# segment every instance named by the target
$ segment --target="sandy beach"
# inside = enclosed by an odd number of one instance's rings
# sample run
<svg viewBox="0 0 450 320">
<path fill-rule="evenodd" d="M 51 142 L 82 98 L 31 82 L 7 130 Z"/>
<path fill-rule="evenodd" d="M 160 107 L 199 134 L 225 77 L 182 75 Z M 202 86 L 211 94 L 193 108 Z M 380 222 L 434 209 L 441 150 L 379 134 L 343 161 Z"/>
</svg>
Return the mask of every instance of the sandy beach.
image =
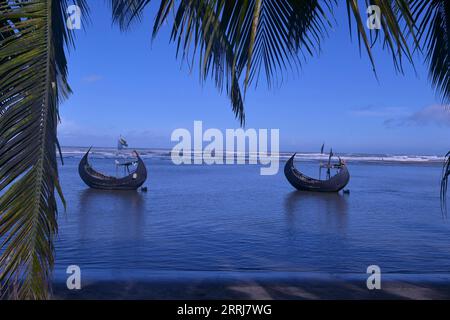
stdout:
<svg viewBox="0 0 450 320">
<path fill-rule="evenodd" d="M 80 291 L 68 291 L 64 283 L 57 283 L 54 287 L 54 299 L 67 299 L 136 300 L 217 300 L 221 299 L 242 300 L 324 300 L 337 299 L 341 300 L 380 299 L 414 299 L 419 300 L 442 299 L 450 299 L 450 285 L 448 281 L 401 281 L 389 280 L 383 282 L 381 290 L 368 290 L 364 281 L 352 280 L 301 279 L 257 280 L 226 280 L 198 279 L 194 281 L 172 281 L 162 280 L 144 282 L 136 281 L 98 281 L 85 283 Z"/>
</svg>

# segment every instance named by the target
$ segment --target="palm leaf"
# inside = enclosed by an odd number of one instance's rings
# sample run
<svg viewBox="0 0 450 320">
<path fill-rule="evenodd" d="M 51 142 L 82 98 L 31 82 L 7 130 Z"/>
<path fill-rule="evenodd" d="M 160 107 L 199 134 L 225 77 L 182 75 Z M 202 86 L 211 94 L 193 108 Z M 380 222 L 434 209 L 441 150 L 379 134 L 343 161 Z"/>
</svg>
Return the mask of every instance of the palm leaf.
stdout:
<svg viewBox="0 0 450 320">
<path fill-rule="evenodd" d="M 1 0 L 0 5 L 0 96 L 0 196 L 0 276 L 1 292 L 6 295 L 14 286 L 17 290 L 16 298 L 27 299 L 41 299 L 49 297 L 51 273 L 54 262 L 53 249 L 53 240 L 57 230 L 57 212 L 55 189 L 62 195 L 58 180 L 58 174 L 56 157 L 58 112 L 59 102 L 71 92 L 67 82 L 67 63 L 65 55 L 65 46 L 72 43 L 72 35 L 66 29 L 65 22 L 66 0 L 29 0 L 21 1 Z M 77 0 L 82 9 L 87 8 L 83 0 Z"/>
<path fill-rule="evenodd" d="M 191 43 L 193 48 L 192 58 L 193 60 L 198 52 L 200 59 L 200 77 L 203 82 L 209 77 L 213 78 L 217 87 L 220 91 L 225 87 L 227 93 L 231 100 L 233 112 L 243 125 L 245 121 L 244 104 L 239 82 L 239 73 L 235 67 L 233 47 L 225 33 L 222 25 L 213 7 L 208 3 L 204 1 L 182 1 L 179 6 L 175 15 L 173 28 L 172 29 L 171 40 L 177 43 L 177 55 L 182 53 L 183 59 L 189 59 L 190 55 Z M 162 1 L 156 20 L 153 35 L 155 38 L 161 25 L 165 21 L 167 14 L 174 4 L 174 1 Z"/>
<path fill-rule="evenodd" d="M 209 77 L 213 78 L 219 90 L 225 87 L 231 99 L 234 112 L 243 125 L 245 119 L 240 81 L 246 88 L 263 74 L 269 85 L 279 82 L 286 70 L 297 69 L 300 64 L 299 54 L 310 55 L 319 51 L 321 38 L 326 34 L 326 26 L 330 25 L 326 17 L 325 9 L 315 0 L 304 1 L 288 0 L 238 0 L 234 1 L 216 0 L 161 0 L 154 28 L 154 37 L 168 18 L 169 14 L 173 9 L 174 15 L 171 40 L 177 43 L 177 53 L 190 62 L 199 56 L 200 75 L 203 82 Z M 114 20 L 123 28 L 127 28 L 132 21 L 139 20 L 145 8 L 152 1 L 148 0 L 111 0 Z M 325 8 L 330 9 L 332 1 L 326 1 Z"/>
<path fill-rule="evenodd" d="M 440 94 L 444 104 L 450 104 L 450 34 L 450 2 L 446 0 L 433 0 L 427 1 L 413 0 L 412 5 L 413 13 L 418 25 L 418 34 L 422 49 L 426 54 L 426 61 L 429 66 L 429 76 L 438 94 Z M 444 164 L 441 185 L 441 192 L 440 196 L 442 209 L 444 214 L 447 212 L 446 199 L 448 180 L 450 173 L 450 151 L 446 156 L 446 160 Z"/>
<path fill-rule="evenodd" d="M 321 42 L 332 25 L 329 17 L 333 17 L 333 8 L 340 3 L 335 0 L 237 0 L 233 1 L 219 0 L 161 0 L 154 28 L 154 36 L 162 25 L 168 21 L 169 13 L 173 11 L 174 15 L 171 41 L 177 42 L 177 52 L 189 61 L 194 60 L 196 53 L 199 57 L 200 73 L 203 81 L 209 76 L 214 79 L 218 88 L 226 86 L 228 93 L 233 92 L 230 88 L 237 87 L 240 80 L 245 90 L 254 82 L 257 86 L 259 79 L 264 78 L 269 86 L 282 82 L 286 71 L 298 71 L 304 58 L 320 53 Z M 412 63 L 411 53 L 408 43 L 408 36 L 412 35 L 413 45 L 417 44 L 414 29 L 414 23 L 408 0 L 381 0 L 361 1 L 366 5 L 362 6 L 358 0 L 346 0 L 349 16 L 349 22 L 356 20 L 358 39 L 363 42 L 375 71 L 375 61 L 372 54 L 373 38 L 377 39 L 380 31 L 376 30 L 367 32 L 364 22 L 367 18 L 366 9 L 369 4 L 378 5 L 383 13 L 381 17 L 383 46 L 391 51 L 395 67 L 401 72 L 403 56 Z M 113 10 L 113 18 L 123 28 L 129 27 L 132 22 L 140 19 L 145 9 L 152 0 L 110 0 Z M 231 95 L 233 108 L 243 123 L 243 103 L 241 99 L 234 99 Z"/>
<path fill-rule="evenodd" d="M 448 185 L 448 181 L 450 174 L 450 151 L 449 151 L 446 156 L 446 160 L 445 160 L 442 173 L 441 190 L 440 197 L 441 201 L 441 205 L 442 211 L 444 215 L 447 213 L 447 201 L 446 203 Z"/>
<path fill-rule="evenodd" d="M 353 19 L 356 23 L 356 29 L 358 37 L 358 42 L 361 49 L 362 43 L 366 50 L 372 64 L 375 74 L 375 59 L 372 53 L 372 49 L 376 44 L 376 39 L 380 39 L 384 49 L 390 50 L 395 68 L 398 71 L 403 72 L 403 57 L 405 56 L 410 63 L 413 64 L 412 53 L 410 47 L 417 48 L 418 42 L 415 29 L 414 30 L 415 23 L 411 9 L 409 0 L 367 0 L 363 1 L 355 0 L 346 0 L 350 30 L 350 33 Z M 365 23 L 367 19 L 367 9 L 369 5 L 379 6 L 380 10 L 380 19 L 381 29 L 369 30 Z M 407 39 L 411 36 L 410 40 Z"/>
<path fill-rule="evenodd" d="M 423 51 L 426 52 L 426 60 L 429 65 L 429 76 L 436 90 L 441 95 L 444 104 L 450 103 L 450 22 L 450 1 L 446 0 L 431 0 L 427 1 L 413 0 L 412 8 L 418 27 L 418 32 Z"/>
</svg>

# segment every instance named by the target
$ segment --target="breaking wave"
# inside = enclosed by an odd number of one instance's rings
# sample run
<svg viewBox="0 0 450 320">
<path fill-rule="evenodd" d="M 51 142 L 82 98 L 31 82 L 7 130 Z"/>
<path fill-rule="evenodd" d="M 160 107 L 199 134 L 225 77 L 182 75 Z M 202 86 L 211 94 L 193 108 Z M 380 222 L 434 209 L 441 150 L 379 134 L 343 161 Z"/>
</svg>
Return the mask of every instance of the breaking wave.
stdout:
<svg viewBox="0 0 450 320">
<path fill-rule="evenodd" d="M 440 163 L 444 161 L 444 157 L 435 155 L 405 155 L 383 154 L 371 154 L 349 153 L 338 153 L 335 155 L 348 162 L 403 163 Z M 136 149 L 144 160 L 153 158 L 165 160 L 170 160 L 171 150 L 167 149 Z M 113 148 L 96 148 L 91 151 L 91 158 L 118 158 L 117 150 Z M 296 154 L 296 160 L 301 161 L 324 161 L 328 160 L 328 154 L 302 152 Z M 88 148 L 80 147 L 62 147 L 62 154 L 64 158 L 81 158 L 86 152 Z M 289 159 L 294 152 L 280 152 L 279 157 L 281 161 Z M 257 153 L 245 154 L 235 153 L 234 156 L 247 158 L 259 156 Z M 120 151 L 119 157 L 128 157 L 132 155 L 132 149 Z M 193 157 L 201 157 L 201 152 L 193 151 Z"/>
</svg>

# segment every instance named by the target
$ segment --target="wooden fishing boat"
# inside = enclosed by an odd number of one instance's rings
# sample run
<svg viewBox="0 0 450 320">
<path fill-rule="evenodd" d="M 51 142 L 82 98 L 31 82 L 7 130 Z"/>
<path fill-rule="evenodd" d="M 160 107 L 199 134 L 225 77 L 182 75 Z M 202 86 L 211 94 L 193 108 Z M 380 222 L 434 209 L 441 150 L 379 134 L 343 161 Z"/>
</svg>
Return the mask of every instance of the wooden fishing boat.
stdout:
<svg viewBox="0 0 450 320">
<path fill-rule="evenodd" d="M 350 175 L 346 165 L 341 161 L 337 165 L 328 166 L 328 170 L 332 168 L 338 169 L 338 173 L 333 176 L 329 176 L 327 180 L 320 180 L 309 177 L 305 175 L 296 169 L 294 165 L 294 159 L 296 154 L 294 154 L 287 162 L 284 169 L 284 172 L 287 179 L 293 187 L 299 190 L 305 191 L 324 192 L 338 192 L 346 187 L 350 179 Z"/>
<path fill-rule="evenodd" d="M 135 190 L 143 185 L 147 178 L 147 171 L 144 162 L 136 151 L 134 151 L 137 158 L 137 166 L 135 170 L 129 171 L 128 169 L 128 175 L 119 178 L 105 175 L 94 170 L 89 163 L 88 158 L 91 149 L 89 149 L 80 162 L 78 170 L 81 178 L 88 186 L 95 189 L 112 190 Z M 134 163 L 130 162 L 125 164 L 127 168 Z"/>
</svg>

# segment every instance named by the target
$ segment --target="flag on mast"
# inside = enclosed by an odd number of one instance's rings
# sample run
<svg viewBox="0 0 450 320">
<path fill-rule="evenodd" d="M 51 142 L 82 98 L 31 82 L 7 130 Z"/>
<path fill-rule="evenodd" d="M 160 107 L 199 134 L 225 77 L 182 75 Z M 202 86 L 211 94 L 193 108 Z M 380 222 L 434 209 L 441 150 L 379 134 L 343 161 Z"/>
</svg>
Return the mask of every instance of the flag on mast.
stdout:
<svg viewBox="0 0 450 320">
<path fill-rule="evenodd" d="M 121 150 L 127 147 L 128 147 L 127 141 L 121 136 L 120 135 L 118 142 L 118 150 Z"/>
</svg>

